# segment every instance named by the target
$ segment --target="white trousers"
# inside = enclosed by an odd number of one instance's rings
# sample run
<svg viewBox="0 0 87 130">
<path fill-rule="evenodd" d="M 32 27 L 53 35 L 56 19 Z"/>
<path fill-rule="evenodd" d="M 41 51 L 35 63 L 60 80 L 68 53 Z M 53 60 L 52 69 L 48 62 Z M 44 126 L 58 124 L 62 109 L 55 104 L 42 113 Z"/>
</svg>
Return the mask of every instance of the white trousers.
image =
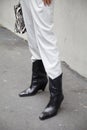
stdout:
<svg viewBox="0 0 87 130">
<path fill-rule="evenodd" d="M 23 14 L 24 19 L 26 28 L 27 30 L 28 42 L 30 51 L 32 55 L 31 60 L 34 61 L 40 59 L 42 60 L 46 71 L 49 77 L 53 79 L 60 75 L 62 73 L 61 64 L 59 56 L 59 52 L 57 48 L 57 39 L 54 34 L 53 29 L 54 23 L 53 21 L 54 5 L 55 0 L 52 0 L 52 2 L 48 7 L 48 5 L 46 6 L 44 5 L 43 0 L 21 0 L 21 2 Z"/>
</svg>

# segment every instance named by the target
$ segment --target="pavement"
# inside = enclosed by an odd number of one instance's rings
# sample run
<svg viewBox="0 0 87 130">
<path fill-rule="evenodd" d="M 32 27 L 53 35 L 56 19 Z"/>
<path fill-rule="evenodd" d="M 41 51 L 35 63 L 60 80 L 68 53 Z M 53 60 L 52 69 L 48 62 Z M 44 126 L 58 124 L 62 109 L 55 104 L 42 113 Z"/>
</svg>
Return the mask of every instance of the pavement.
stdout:
<svg viewBox="0 0 87 130">
<path fill-rule="evenodd" d="M 45 91 L 43 92 L 38 92 L 37 95 L 30 97 L 20 98 L 18 95 L 21 91 L 28 87 L 31 81 L 31 62 L 30 58 L 31 56 L 29 50 L 27 41 L 19 37 L 10 31 L 2 27 L 0 27 L 0 130 L 87 130 L 87 79 L 81 76 L 70 68 L 65 62 L 62 62 L 63 74 L 63 89 L 65 98 L 57 115 L 57 116 L 54 117 L 50 119 L 44 121 L 40 121 L 38 117 L 43 110 L 44 108 L 47 104 L 49 100 L 49 91 L 48 84 Z"/>
</svg>

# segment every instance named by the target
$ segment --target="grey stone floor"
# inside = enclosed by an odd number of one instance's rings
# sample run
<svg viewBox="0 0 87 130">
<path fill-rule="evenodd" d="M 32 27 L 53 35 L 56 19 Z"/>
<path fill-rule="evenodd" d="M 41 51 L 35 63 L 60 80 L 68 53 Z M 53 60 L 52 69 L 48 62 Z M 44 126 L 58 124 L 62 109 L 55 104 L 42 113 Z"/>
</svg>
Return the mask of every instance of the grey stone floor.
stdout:
<svg viewBox="0 0 87 130">
<path fill-rule="evenodd" d="M 44 121 L 40 121 L 38 117 L 43 110 L 46 105 L 47 105 L 49 98 L 49 93 L 48 84 L 45 91 L 46 92 L 38 92 L 37 96 L 21 98 L 18 96 L 19 92 L 23 90 L 29 86 L 31 79 L 31 66 L 30 55 L 27 42 L 17 36 L 8 30 L 4 28 L 0 27 L 0 130 L 87 130 L 87 80 L 79 75 L 75 72 L 70 69 L 66 64 L 66 63 L 62 62 L 63 72 L 64 73 L 63 78 L 63 87 L 65 98 L 62 104 L 61 108 L 56 116 L 50 119 Z"/>
</svg>

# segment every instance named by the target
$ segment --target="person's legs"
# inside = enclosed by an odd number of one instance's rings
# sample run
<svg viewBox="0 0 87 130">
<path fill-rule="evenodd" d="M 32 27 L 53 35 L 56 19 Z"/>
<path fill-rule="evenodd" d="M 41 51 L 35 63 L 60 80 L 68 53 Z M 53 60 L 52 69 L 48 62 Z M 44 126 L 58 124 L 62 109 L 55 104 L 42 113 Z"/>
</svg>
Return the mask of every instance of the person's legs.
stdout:
<svg viewBox="0 0 87 130">
<path fill-rule="evenodd" d="M 32 59 L 41 59 L 44 66 L 42 64 L 41 66 L 43 66 L 41 70 L 45 74 L 40 73 L 40 74 L 42 74 L 37 76 L 38 71 L 36 73 L 36 70 L 38 70 L 38 66 L 41 68 L 38 64 L 38 62 L 34 62 L 36 65 L 33 64 L 35 72 L 35 73 L 34 77 L 42 77 L 43 80 L 44 74 L 46 79 L 41 81 L 47 81 L 47 79 L 45 71 L 44 71 L 46 68 L 46 71 L 49 77 L 49 82 L 50 96 L 50 100 L 44 111 L 42 113 L 39 118 L 42 120 L 49 118 L 57 114 L 57 112 L 61 104 L 64 97 L 62 91 L 62 74 L 61 63 L 59 57 L 59 51 L 58 53 L 56 42 L 57 44 L 57 40 L 54 34 L 53 29 L 53 19 L 54 5 L 54 1 L 56 0 L 52 0 L 52 4 L 51 2 L 50 6 L 45 6 L 43 2 L 43 0 L 23 0 L 23 3 L 27 3 L 25 8 L 28 9 L 28 7 L 31 12 L 32 20 L 31 24 L 30 21 L 30 17 L 28 16 L 26 16 L 26 14 L 29 15 L 28 12 L 29 14 L 28 10 L 24 14 L 25 24 L 28 29 L 28 34 L 30 42 L 29 42 L 31 50 L 32 54 L 34 58 Z M 31 96 L 33 91 L 34 95 L 36 93 L 38 89 L 42 89 L 42 90 L 44 89 L 39 87 L 42 86 L 43 86 L 44 82 L 42 82 L 41 84 L 40 79 L 38 83 L 38 78 L 36 78 L 33 86 L 26 90 L 22 93 L 24 96 L 27 95 Z M 33 27 L 33 32 L 31 27 L 31 30 L 29 33 L 29 26 Z M 35 38 L 35 39 L 32 38 L 36 37 Z M 30 44 L 31 41 L 32 44 Z M 39 82 L 40 84 L 40 85 L 38 84 Z M 31 89 L 34 88 L 36 89 Z M 45 66 L 45 69 L 44 68 Z"/>
</svg>

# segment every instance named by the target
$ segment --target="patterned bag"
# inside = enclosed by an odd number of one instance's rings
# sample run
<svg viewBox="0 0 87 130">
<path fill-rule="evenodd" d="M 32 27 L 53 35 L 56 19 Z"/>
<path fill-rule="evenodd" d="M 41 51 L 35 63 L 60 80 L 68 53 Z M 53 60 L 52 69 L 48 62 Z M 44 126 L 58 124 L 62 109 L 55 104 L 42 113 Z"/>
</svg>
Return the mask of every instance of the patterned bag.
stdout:
<svg viewBox="0 0 87 130">
<path fill-rule="evenodd" d="M 26 32 L 25 24 L 24 21 L 23 17 L 22 8 L 20 2 L 16 5 L 14 5 L 15 19 L 16 17 L 15 26 L 15 32 L 17 33 L 21 33 L 22 34 Z"/>
</svg>

